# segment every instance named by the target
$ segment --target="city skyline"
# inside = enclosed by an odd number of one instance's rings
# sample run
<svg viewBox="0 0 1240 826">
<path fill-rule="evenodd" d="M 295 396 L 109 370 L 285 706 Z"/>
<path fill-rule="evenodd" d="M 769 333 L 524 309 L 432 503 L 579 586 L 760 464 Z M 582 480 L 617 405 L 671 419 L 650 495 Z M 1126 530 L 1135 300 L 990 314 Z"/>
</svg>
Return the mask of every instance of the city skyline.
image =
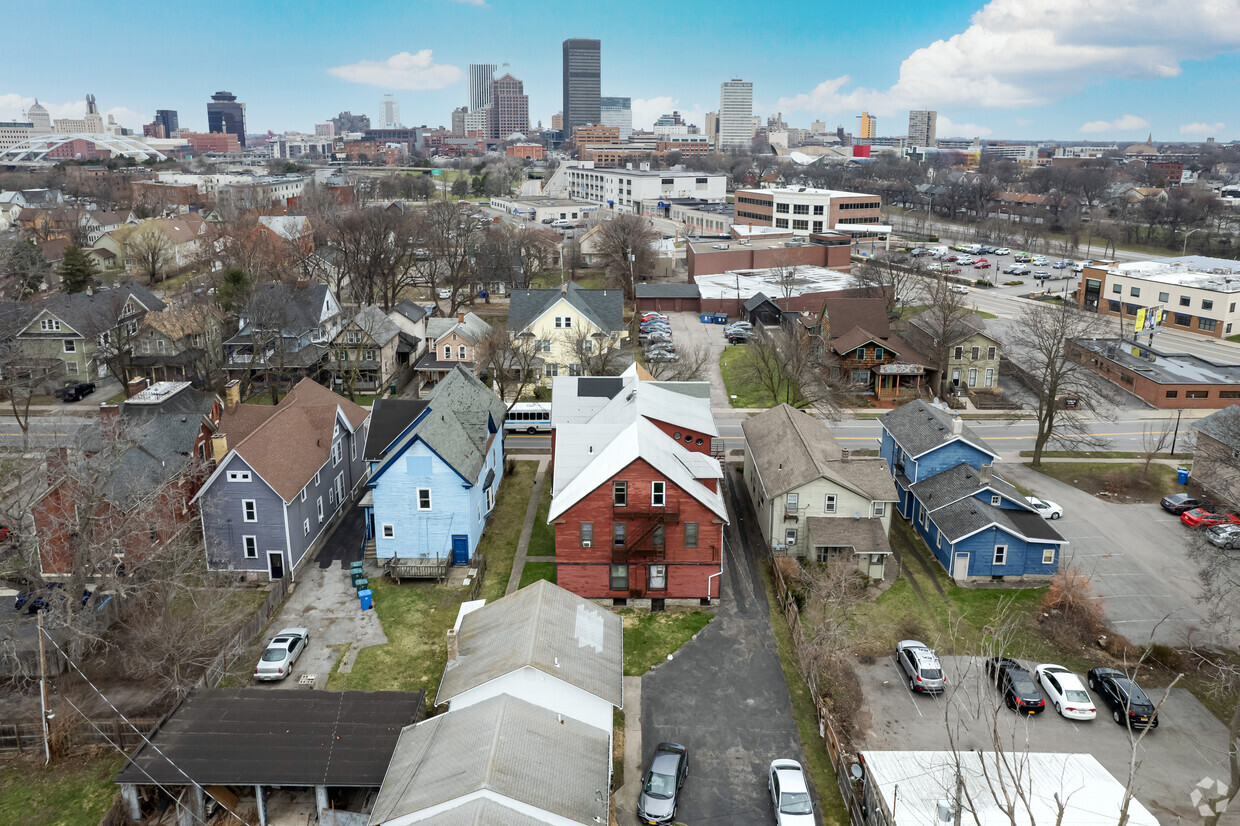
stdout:
<svg viewBox="0 0 1240 826">
<path fill-rule="evenodd" d="M 1240 122 L 1221 109 L 1216 91 L 1240 80 L 1240 1 L 1183 3 L 1171 9 L 1152 6 L 1137 19 L 1121 0 L 1101 0 L 1082 10 L 1063 0 L 996 0 L 985 4 L 955 0 L 938 5 L 932 18 L 904 0 L 879 3 L 871 10 L 882 23 L 861 36 L 837 27 L 804 27 L 815 5 L 793 2 L 779 16 L 750 14 L 744 6 L 688 4 L 658 26 L 610 19 L 604 10 L 551 2 L 535 27 L 526 7 L 509 0 L 458 2 L 436 0 L 412 8 L 388 3 L 359 9 L 325 27 L 314 13 L 289 21 L 278 11 L 264 12 L 281 26 L 262 26 L 250 7 L 227 1 L 194 13 L 174 8 L 166 15 L 122 23 L 103 20 L 81 32 L 58 25 L 86 5 L 68 1 L 17 10 L 16 37 L 0 58 L 0 120 L 18 117 L 37 97 L 54 118 L 83 118 L 87 92 L 97 95 L 101 113 L 138 132 L 157 109 L 176 109 L 185 128 L 206 131 L 205 102 L 215 90 L 228 89 L 244 101 L 249 132 L 306 131 L 340 111 L 365 112 L 378 122 L 376 104 L 385 92 L 398 95 L 407 125 L 450 125 L 451 111 L 469 100 L 468 65 L 508 62 L 530 97 L 530 122 L 549 126 L 562 101 L 562 40 L 578 37 L 602 40 L 601 95 L 631 97 L 633 128 L 647 130 L 658 115 L 677 109 L 699 127 L 718 104 L 719 84 L 737 76 L 754 83 L 753 113 L 764 118 L 781 111 L 788 124 L 806 128 L 814 119 L 852 131 L 862 110 L 877 116 L 880 136 L 904 134 L 910 110 L 936 110 L 938 137 L 1082 140 L 1133 142 L 1151 133 L 1158 142 L 1240 138 Z M 229 60 L 205 63 L 190 84 L 185 73 L 100 66 L 91 45 L 101 38 L 142 43 L 148 67 L 174 65 L 187 54 L 229 54 Z M 532 28 L 536 35 L 510 36 Z"/>
</svg>

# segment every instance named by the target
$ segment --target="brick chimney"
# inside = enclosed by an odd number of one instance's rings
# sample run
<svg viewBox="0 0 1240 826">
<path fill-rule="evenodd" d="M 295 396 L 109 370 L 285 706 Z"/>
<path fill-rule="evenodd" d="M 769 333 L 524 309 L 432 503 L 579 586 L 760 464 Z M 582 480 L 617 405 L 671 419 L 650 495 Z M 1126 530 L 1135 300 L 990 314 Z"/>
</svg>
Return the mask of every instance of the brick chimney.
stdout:
<svg viewBox="0 0 1240 826">
<path fill-rule="evenodd" d="M 148 388 L 150 384 L 149 380 L 144 377 L 135 377 L 129 381 L 125 388 L 126 398 L 132 398 L 139 393 Z"/>
<path fill-rule="evenodd" d="M 982 464 L 979 470 L 979 479 L 982 484 L 989 484 L 991 481 L 993 473 L 993 463 Z"/>
<path fill-rule="evenodd" d="M 229 412 L 233 411 L 240 402 L 240 391 L 239 380 L 234 379 L 226 384 L 224 389 L 225 393 L 225 409 Z"/>
<path fill-rule="evenodd" d="M 227 455 L 228 449 L 227 436 L 223 433 L 216 433 L 211 436 L 211 448 L 214 461 L 218 464 Z"/>
<path fill-rule="evenodd" d="M 842 462 L 848 462 L 850 459 L 850 448 L 841 448 L 841 458 L 840 456 Z"/>
<path fill-rule="evenodd" d="M 465 320 L 465 313 L 462 311 L 458 311 L 457 318 L 458 322 L 463 323 Z"/>
<path fill-rule="evenodd" d="M 458 657 L 458 648 L 457 633 L 455 628 L 447 630 L 447 663 L 453 663 Z"/>
</svg>

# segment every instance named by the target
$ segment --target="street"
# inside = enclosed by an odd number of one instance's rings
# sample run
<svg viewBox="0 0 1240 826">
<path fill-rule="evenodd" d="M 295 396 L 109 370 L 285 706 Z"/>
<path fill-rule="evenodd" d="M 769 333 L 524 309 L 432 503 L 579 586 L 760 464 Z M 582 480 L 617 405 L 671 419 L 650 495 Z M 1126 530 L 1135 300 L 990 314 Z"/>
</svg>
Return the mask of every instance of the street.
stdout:
<svg viewBox="0 0 1240 826">
<path fill-rule="evenodd" d="M 45 448 L 57 445 L 77 443 L 83 428 L 94 427 L 94 419 L 78 416 L 55 415 L 41 417 L 31 416 L 29 423 L 29 439 L 28 446 L 32 448 Z M 21 448 L 25 446 L 21 429 L 11 415 L 0 415 L 0 448 Z"/>
</svg>

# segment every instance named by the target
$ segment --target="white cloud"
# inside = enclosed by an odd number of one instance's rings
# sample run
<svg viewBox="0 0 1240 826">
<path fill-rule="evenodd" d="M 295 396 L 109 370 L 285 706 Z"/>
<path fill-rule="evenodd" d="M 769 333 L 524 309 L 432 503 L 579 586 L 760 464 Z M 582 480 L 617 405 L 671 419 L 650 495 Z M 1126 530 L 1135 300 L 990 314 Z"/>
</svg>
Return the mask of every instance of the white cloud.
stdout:
<svg viewBox="0 0 1240 826">
<path fill-rule="evenodd" d="M 962 137 L 966 138 L 979 137 L 988 137 L 993 134 L 992 128 L 972 123 L 955 123 L 943 114 L 939 114 L 936 121 L 936 133 L 939 138 Z"/>
<path fill-rule="evenodd" d="M 357 63 L 329 68 L 328 73 L 346 81 L 391 89 L 419 91 L 441 89 L 459 82 L 463 74 L 461 68 L 448 64 L 434 64 L 431 49 L 423 49 L 416 53 L 402 52 L 381 61 L 364 60 Z"/>
<path fill-rule="evenodd" d="M 1110 78 L 1154 79 L 1179 75 L 1182 60 L 1201 60 L 1240 48 L 1240 0 L 1193 0 L 1163 5 L 1137 0 L 1095 0 L 1087 4 L 1073 0 L 993 0 L 975 13 L 965 31 L 918 49 L 902 62 L 897 82 L 888 89 L 847 88 L 851 79 L 847 75 L 824 81 L 808 93 L 778 101 L 783 111 L 804 110 L 819 114 L 866 110 L 881 116 L 897 115 L 908 109 L 958 107 L 1013 108 L 1046 105 L 1081 91 L 1086 85 Z"/>
<path fill-rule="evenodd" d="M 137 112 L 126 107 L 115 107 L 103 113 L 105 121 L 109 115 L 114 117 L 116 123 L 135 130 L 141 135 L 141 127 L 147 120 Z"/>
<path fill-rule="evenodd" d="M 0 94 L 0 120 L 20 120 L 24 114 L 37 100 L 33 97 L 28 97 L 15 93 Z M 80 119 L 86 115 L 86 104 L 84 99 L 62 103 L 56 103 L 43 100 L 39 101 L 53 120 L 65 118 Z M 119 124 L 139 131 L 145 120 L 142 115 L 126 107 L 114 107 L 102 113 L 106 122 L 107 115 L 112 115 Z"/>
<path fill-rule="evenodd" d="M 680 112 L 683 120 L 699 127 L 704 127 L 705 111 L 702 106 L 696 104 L 688 108 L 681 105 L 679 99 L 668 96 L 660 96 L 648 99 L 634 98 L 631 101 L 632 123 L 634 129 L 650 130 L 654 122 L 659 116 L 676 111 Z"/>
<path fill-rule="evenodd" d="M 1199 123 L 1194 123 L 1182 124 L 1179 128 L 1179 134 L 1187 136 L 1212 136 L 1220 133 L 1225 130 L 1225 124 L 1221 122 L 1213 123 Z"/>
<path fill-rule="evenodd" d="M 1129 131 L 1147 129 L 1150 125 L 1149 121 L 1136 115 L 1126 114 L 1121 117 L 1112 121 L 1091 121 L 1084 124 L 1079 128 L 1082 133 L 1111 133 L 1121 131 Z"/>
</svg>

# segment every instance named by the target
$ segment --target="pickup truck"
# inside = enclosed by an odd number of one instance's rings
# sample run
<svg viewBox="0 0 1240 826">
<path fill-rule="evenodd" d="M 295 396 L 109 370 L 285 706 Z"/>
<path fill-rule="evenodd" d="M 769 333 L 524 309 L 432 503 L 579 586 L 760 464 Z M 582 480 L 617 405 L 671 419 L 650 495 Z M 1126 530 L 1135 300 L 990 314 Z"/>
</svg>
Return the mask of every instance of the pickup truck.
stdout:
<svg viewBox="0 0 1240 826">
<path fill-rule="evenodd" d="M 96 385 L 91 382 L 78 382 L 67 384 L 55 391 L 55 396 L 66 403 L 78 401 L 96 390 Z"/>
</svg>

